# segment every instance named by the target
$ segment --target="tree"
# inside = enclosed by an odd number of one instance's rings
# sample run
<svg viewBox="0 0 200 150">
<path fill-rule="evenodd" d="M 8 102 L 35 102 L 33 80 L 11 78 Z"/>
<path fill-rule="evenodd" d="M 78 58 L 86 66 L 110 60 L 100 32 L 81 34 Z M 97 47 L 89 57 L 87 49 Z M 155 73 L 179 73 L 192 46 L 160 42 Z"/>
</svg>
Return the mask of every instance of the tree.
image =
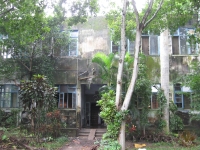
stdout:
<svg viewBox="0 0 200 150">
<path fill-rule="evenodd" d="M 144 16 L 143 16 L 141 20 L 140 20 L 138 11 L 136 7 L 135 1 L 133 0 L 132 3 L 134 11 L 136 24 L 136 32 L 135 47 L 134 62 L 132 76 L 131 81 L 126 94 L 125 98 L 121 107 L 121 111 L 127 110 L 129 105 L 134 88 L 137 77 L 138 69 L 138 56 L 140 47 L 141 39 L 142 32 L 145 27 L 151 22 L 156 15 L 160 9 L 162 5 L 163 1 L 161 0 L 159 6 L 150 19 L 148 19 L 148 17 L 151 11 L 153 4 L 153 0 L 151 0 L 147 9 Z M 123 43 L 121 47 L 121 61 L 123 61 L 125 50 L 125 25 L 126 5 L 127 4 L 126 0 L 124 1 L 122 22 L 121 33 L 121 43 Z M 125 150 L 125 121 L 122 121 L 119 138 L 120 145 L 122 146 L 122 150 Z M 122 85 L 121 84 L 121 79 L 120 75 L 119 75 L 117 79 L 117 85 L 116 92 L 120 92 L 116 95 L 116 106 L 119 110 L 119 105 L 121 89 Z M 118 74 L 121 74 L 122 72 L 123 65 L 124 64 L 119 61 L 119 63 L 122 67 L 119 67 L 118 70 Z"/>
<path fill-rule="evenodd" d="M 126 20 L 126 14 L 130 18 L 130 12 L 126 13 L 127 7 L 126 9 L 126 7 L 127 1 L 125 0 L 124 3 L 122 13 L 122 17 L 121 34 L 118 34 L 120 33 L 116 31 L 113 33 L 119 33 L 117 34 L 121 36 L 121 52 L 118 71 L 117 85 L 116 92 L 117 90 L 116 97 L 116 106 L 119 110 L 123 111 L 127 109 L 129 105 L 132 94 L 135 86 L 135 82 L 137 78 L 138 66 L 138 54 L 140 50 L 141 35 L 143 31 L 149 31 L 152 33 L 159 33 L 163 31 L 164 30 L 169 28 L 171 32 L 175 31 L 179 26 L 183 25 L 190 19 L 193 14 L 193 12 L 188 1 L 161 1 L 163 0 L 153 2 L 153 0 L 149 1 L 149 2 L 145 9 L 144 8 L 142 12 L 139 16 L 134 0 L 132 0 L 132 4 L 134 12 L 132 15 L 135 20 L 134 24 L 132 20 Z M 123 62 L 125 47 L 125 32 L 128 33 L 127 32 L 131 33 L 131 31 L 132 30 L 135 34 L 135 48 L 134 64 L 131 81 L 128 90 L 127 90 L 125 98 L 121 107 L 119 107 L 121 92 L 121 85 L 122 81 L 121 74 L 123 66 Z M 122 126 L 120 132 L 120 144 L 122 145 L 122 149 L 125 149 L 124 144 L 125 134 L 124 129 L 125 131 L 125 122 L 122 122 Z M 109 22 L 110 23 L 112 22 L 110 29 L 111 28 L 118 23 L 120 22 L 115 20 L 119 18 L 121 18 L 116 16 L 117 13 L 111 13 L 114 14 L 114 18 L 110 17 L 110 16 L 106 18 L 110 18 L 114 20 Z M 133 26 L 132 28 L 128 28 L 131 23 Z M 169 10 L 169 6 L 172 6 L 170 12 Z M 125 23 L 127 23 L 127 28 L 125 28 Z M 126 29 L 131 29 L 131 30 L 124 30 Z M 112 36 L 115 37 L 120 37 L 118 36 Z M 128 36 L 131 34 L 126 34 Z M 184 9 L 187 8 L 189 9 Z M 158 20 L 160 21 L 155 21 Z M 133 28 L 135 27 L 136 29 Z"/>
<path fill-rule="evenodd" d="M 54 12 L 53 16 L 45 17 L 44 9 L 48 2 L 42 1 L 34 1 L 34 3 L 27 1 L 26 2 L 20 1 L 13 2 L 12 4 L 15 8 L 12 13 L 7 13 L 1 19 L 0 28 L 1 26 L 0 33 L 7 37 L 2 39 L 1 40 L 1 52 L 10 57 L 9 59 L 1 58 L 1 77 L 8 80 L 18 80 L 26 78 L 31 79 L 34 74 L 42 74 L 48 76 L 51 82 L 53 82 L 54 65 L 55 61 L 54 57 L 54 53 L 62 49 L 66 49 L 67 45 L 70 41 L 69 36 L 69 32 L 70 28 L 69 26 L 66 32 L 62 32 L 63 26 L 72 25 L 81 22 L 86 21 L 87 16 L 89 11 L 94 14 L 98 11 L 97 2 L 96 0 L 77 2 L 73 2 L 70 8 L 72 12 L 72 17 L 66 17 L 70 10 L 67 12 L 63 5 L 69 4 L 64 1 L 60 0 L 56 3 L 52 3 L 52 7 L 54 8 Z M 78 8 L 84 4 L 84 8 L 89 8 L 88 11 L 83 10 Z M 5 6 L 9 8 L 10 2 Z M 78 16 L 78 20 L 73 18 L 77 18 Z"/>
<path fill-rule="evenodd" d="M 31 114 L 31 120 L 32 130 L 33 128 L 39 140 L 40 133 L 39 129 L 41 126 L 45 121 L 45 117 L 46 113 L 53 111 L 55 108 L 57 100 L 56 101 L 55 96 L 57 89 L 58 88 L 53 87 L 50 85 L 48 83 L 45 76 L 41 75 L 34 75 L 33 77 L 33 81 L 22 81 L 20 87 L 19 95 L 20 99 L 22 102 L 23 110 Z"/>
<path fill-rule="evenodd" d="M 116 83 L 115 83 L 117 76 L 117 71 L 119 58 L 119 54 L 110 53 L 109 55 L 103 54 L 105 53 L 97 52 L 93 58 L 92 57 L 92 62 L 98 64 L 98 65 L 100 68 L 100 76 L 97 78 L 101 78 L 103 82 L 107 83 L 108 86 L 112 86 L 112 87 L 116 88 Z M 125 61 L 123 76 L 123 84 L 126 85 L 128 84 L 130 76 L 130 73 L 133 61 L 133 57 L 128 53 L 126 53 L 124 61 Z"/>
<path fill-rule="evenodd" d="M 192 62 L 190 66 L 190 71 L 184 78 L 184 85 L 185 85 L 191 89 L 192 93 L 191 97 L 192 97 L 191 105 L 191 109 L 195 111 L 199 111 L 200 109 L 200 93 L 199 95 L 200 87 L 200 63 L 196 60 Z M 192 114 L 191 112 L 191 120 L 200 120 L 200 115 L 197 113 Z"/>
</svg>

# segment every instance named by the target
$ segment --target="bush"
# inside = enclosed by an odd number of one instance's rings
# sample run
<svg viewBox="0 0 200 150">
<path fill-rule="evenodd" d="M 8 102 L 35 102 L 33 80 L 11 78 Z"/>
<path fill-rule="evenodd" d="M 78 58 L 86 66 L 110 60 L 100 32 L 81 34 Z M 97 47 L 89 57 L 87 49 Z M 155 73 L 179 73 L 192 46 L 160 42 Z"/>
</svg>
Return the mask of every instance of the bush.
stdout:
<svg viewBox="0 0 200 150">
<path fill-rule="evenodd" d="M 187 147 L 190 147 L 195 145 L 196 135 L 193 133 L 189 131 L 183 131 L 183 132 L 179 134 L 179 139 L 180 145 Z"/>
</svg>

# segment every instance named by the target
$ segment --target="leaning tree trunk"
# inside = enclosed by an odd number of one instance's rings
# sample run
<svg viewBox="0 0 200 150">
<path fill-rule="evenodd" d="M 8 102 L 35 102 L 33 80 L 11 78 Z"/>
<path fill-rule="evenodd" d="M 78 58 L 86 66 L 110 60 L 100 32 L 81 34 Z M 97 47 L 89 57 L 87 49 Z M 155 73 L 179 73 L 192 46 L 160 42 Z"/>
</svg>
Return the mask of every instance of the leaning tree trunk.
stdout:
<svg viewBox="0 0 200 150">
<path fill-rule="evenodd" d="M 135 50 L 134 61 L 134 69 L 133 69 L 131 81 L 126 94 L 123 104 L 121 108 L 122 111 L 127 110 L 131 99 L 137 77 L 138 71 L 138 59 L 140 46 L 141 40 L 141 36 L 142 30 L 139 29 L 139 26 L 138 29 L 136 32 Z M 119 142 L 122 147 L 122 150 L 125 150 L 125 121 L 123 120 L 121 125 L 119 137 Z"/>
<path fill-rule="evenodd" d="M 164 130 L 167 134 L 169 131 L 169 42 L 168 38 L 169 40 L 168 34 L 169 36 L 168 30 L 166 30 L 160 34 L 160 57 L 161 73 L 161 87 L 164 91 L 164 94 L 167 100 L 167 103 L 164 110 L 164 119 L 166 122 L 166 128 L 165 126 Z"/>
<path fill-rule="evenodd" d="M 131 99 L 137 77 L 138 71 L 138 57 L 140 48 L 141 40 L 141 35 L 143 30 L 154 18 L 162 6 L 163 0 L 160 1 L 160 3 L 152 17 L 148 20 L 148 17 L 151 12 L 154 0 L 150 0 L 148 7 L 140 22 L 140 17 L 138 12 L 136 6 L 135 0 L 132 0 L 132 3 L 133 7 L 137 26 L 136 29 L 135 49 L 134 63 L 133 70 L 131 81 L 129 86 L 123 103 L 120 110 L 119 105 L 121 92 L 122 79 L 123 63 L 121 62 L 119 62 L 118 74 L 117 79 L 116 98 L 116 107 L 119 108 L 117 109 L 122 111 L 127 110 Z M 121 57 L 120 61 L 123 61 L 125 56 L 125 46 L 124 48 L 125 42 L 125 28 L 127 0 L 124 0 L 122 15 L 121 37 L 122 50 Z M 125 150 L 125 121 L 123 120 L 121 124 L 121 126 L 119 136 L 119 141 L 122 150 Z"/>
</svg>

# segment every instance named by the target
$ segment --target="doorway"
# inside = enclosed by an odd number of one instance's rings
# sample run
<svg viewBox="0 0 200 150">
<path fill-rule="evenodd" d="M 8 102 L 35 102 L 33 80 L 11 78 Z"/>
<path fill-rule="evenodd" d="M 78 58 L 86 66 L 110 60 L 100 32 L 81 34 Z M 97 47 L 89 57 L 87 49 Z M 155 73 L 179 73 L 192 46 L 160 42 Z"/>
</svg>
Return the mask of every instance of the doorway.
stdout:
<svg viewBox="0 0 200 150">
<path fill-rule="evenodd" d="M 87 102 L 86 105 L 86 126 L 89 127 L 96 127 L 94 128 L 98 127 L 102 127 L 104 126 L 104 122 L 103 121 L 100 117 L 99 115 L 100 113 L 100 106 L 97 106 L 96 102 Z"/>
<path fill-rule="evenodd" d="M 82 127 L 91 128 L 102 128 L 104 127 L 104 123 L 102 119 L 101 119 L 99 115 L 100 113 L 100 106 L 97 106 L 97 101 L 101 99 L 101 98 L 98 91 L 100 87 L 104 86 L 103 85 L 93 84 L 95 85 L 91 85 L 91 86 L 89 89 L 86 85 L 82 85 L 82 88 L 81 86 L 83 92 L 82 93 L 82 108 L 85 108 L 83 109 L 82 110 Z"/>
</svg>

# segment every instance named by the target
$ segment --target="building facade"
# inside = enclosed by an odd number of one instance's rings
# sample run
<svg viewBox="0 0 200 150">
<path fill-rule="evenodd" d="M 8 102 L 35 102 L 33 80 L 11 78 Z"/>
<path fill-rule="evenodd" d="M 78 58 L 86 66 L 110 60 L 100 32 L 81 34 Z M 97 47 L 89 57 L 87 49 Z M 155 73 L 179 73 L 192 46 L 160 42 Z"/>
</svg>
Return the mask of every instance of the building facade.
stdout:
<svg viewBox="0 0 200 150">
<path fill-rule="evenodd" d="M 66 122 L 68 129 L 76 131 L 82 127 L 104 126 L 103 120 L 99 116 L 100 108 L 96 105 L 96 101 L 100 99 L 98 92 L 99 88 L 106 84 L 96 77 L 98 74 L 98 66 L 90 61 L 96 52 L 103 52 L 107 54 L 111 53 L 120 52 L 119 45 L 115 45 L 111 40 L 111 39 L 105 18 L 97 18 L 90 19 L 87 23 L 78 25 L 71 30 L 70 35 L 71 40 L 68 46 L 68 50 L 64 49 L 60 49 L 60 51 L 55 52 L 54 55 L 56 58 L 55 83 L 58 88 L 58 109 L 60 109 L 62 114 L 62 121 Z M 191 25 L 180 27 L 173 35 L 169 36 L 170 41 L 169 45 L 171 46 L 169 59 L 170 71 L 170 90 L 169 92 L 170 98 L 177 106 L 181 110 L 190 110 L 190 103 L 191 101 L 190 94 L 180 94 L 180 92 L 191 93 L 190 88 L 182 86 L 180 82 L 176 83 L 175 80 L 179 75 L 188 73 L 189 69 L 189 64 L 194 60 L 198 60 L 199 56 L 198 52 L 199 48 L 197 44 L 193 45 L 188 42 L 188 33 L 192 34 L 194 30 Z M 147 56 L 148 67 L 152 71 L 148 72 L 149 79 L 151 77 L 152 82 L 159 85 L 160 81 L 160 58 L 159 56 L 160 52 L 159 35 L 143 35 L 142 38 L 141 48 L 143 53 Z M 18 88 L 16 87 L 14 82 L 7 82 L 1 81 L 0 86 L 0 108 L 6 111 L 9 111 L 13 108 L 19 108 L 20 106 L 18 95 Z M 150 120 L 155 117 L 155 112 L 158 107 L 157 94 L 156 96 L 157 90 L 152 86 L 152 95 L 150 100 L 150 105 L 151 111 L 149 115 Z M 127 40 L 127 50 L 132 55 L 134 55 L 134 42 Z"/>
</svg>

